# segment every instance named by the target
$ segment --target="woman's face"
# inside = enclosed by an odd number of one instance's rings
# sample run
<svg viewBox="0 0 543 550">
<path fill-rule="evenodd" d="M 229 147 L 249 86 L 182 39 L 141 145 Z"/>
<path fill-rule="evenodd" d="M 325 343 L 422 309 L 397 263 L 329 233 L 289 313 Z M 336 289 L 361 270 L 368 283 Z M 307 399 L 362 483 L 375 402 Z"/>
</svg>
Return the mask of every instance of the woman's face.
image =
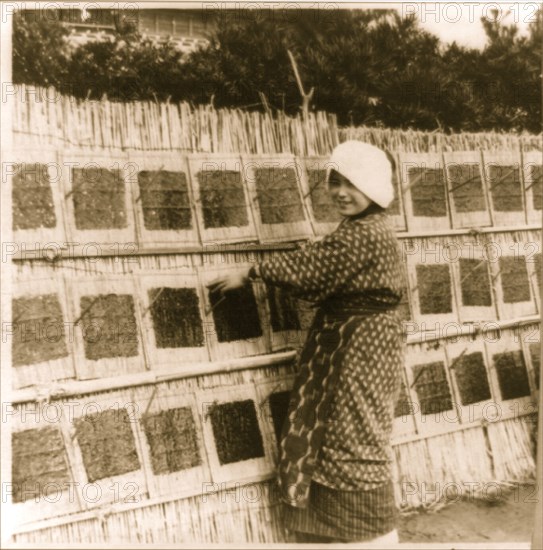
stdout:
<svg viewBox="0 0 543 550">
<path fill-rule="evenodd" d="M 366 195 L 359 190 L 346 178 L 335 170 L 332 170 L 329 179 L 329 190 L 332 200 L 338 208 L 340 214 L 347 217 L 358 214 L 365 210 L 372 202 Z"/>
</svg>

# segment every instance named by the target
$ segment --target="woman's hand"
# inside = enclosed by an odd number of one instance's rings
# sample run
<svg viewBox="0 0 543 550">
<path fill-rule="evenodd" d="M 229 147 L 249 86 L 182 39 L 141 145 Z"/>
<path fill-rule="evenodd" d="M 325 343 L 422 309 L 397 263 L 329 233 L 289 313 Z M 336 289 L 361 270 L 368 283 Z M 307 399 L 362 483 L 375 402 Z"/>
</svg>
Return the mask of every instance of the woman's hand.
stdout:
<svg viewBox="0 0 543 550">
<path fill-rule="evenodd" d="M 219 277 L 211 282 L 207 285 L 211 292 L 218 292 L 222 294 L 228 291 L 243 287 L 249 280 L 248 273 L 249 275 L 249 268 L 245 268 L 234 271 L 231 271 Z"/>
</svg>

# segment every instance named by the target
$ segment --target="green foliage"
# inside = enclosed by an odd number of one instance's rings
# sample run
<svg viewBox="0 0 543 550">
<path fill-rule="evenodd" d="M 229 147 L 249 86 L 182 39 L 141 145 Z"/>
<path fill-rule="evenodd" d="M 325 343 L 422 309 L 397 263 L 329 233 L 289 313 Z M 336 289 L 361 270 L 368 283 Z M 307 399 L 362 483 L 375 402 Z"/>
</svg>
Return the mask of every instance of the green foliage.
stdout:
<svg viewBox="0 0 543 550">
<path fill-rule="evenodd" d="M 64 39 L 69 31 L 57 21 L 39 16 L 31 16 L 23 17 L 22 12 L 16 12 L 14 16 L 13 33 L 13 80 L 18 83 L 33 84 L 38 84 L 42 86 L 53 86 L 60 90 L 64 89 L 67 78 L 67 68 L 69 61 L 69 49 Z"/>
<path fill-rule="evenodd" d="M 301 98 L 287 53 L 291 51 L 296 59 L 305 90 L 315 89 L 311 108 L 336 113 L 340 124 L 349 124 L 450 131 L 475 131 L 496 130 L 541 132 L 541 43 L 543 39 L 543 22 L 541 10 L 527 37 L 519 36 L 516 26 L 482 20 L 488 41 L 484 50 L 442 44 L 437 37 L 423 30 L 414 17 L 403 18 L 394 10 L 319 10 L 220 10 L 208 13 L 215 18 L 209 47 L 188 55 L 179 53 L 172 42 L 158 44 L 140 35 L 135 28 L 118 17 L 114 20 L 116 31 L 109 41 L 91 42 L 70 50 L 66 41 L 67 30 L 57 21 L 26 20 L 19 15 L 14 18 L 14 81 L 67 88 L 78 97 L 100 98 L 105 94 L 112 100 L 150 99 L 179 101 L 184 100 L 197 104 L 213 102 L 216 107 L 236 107 L 263 110 L 261 94 L 265 96 L 269 106 L 292 115 L 300 111 Z"/>
</svg>

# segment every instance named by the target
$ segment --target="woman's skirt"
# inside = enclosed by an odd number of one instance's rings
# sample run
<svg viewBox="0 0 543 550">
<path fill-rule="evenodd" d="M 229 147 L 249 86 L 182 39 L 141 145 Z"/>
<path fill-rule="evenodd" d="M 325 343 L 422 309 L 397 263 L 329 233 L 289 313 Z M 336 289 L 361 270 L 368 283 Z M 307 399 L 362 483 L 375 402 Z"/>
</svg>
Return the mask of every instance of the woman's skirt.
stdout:
<svg viewBox="0 0 543 550">
<path fill-rule="evenodd" d="M 396 528 L 397 514 L 394 498 L 394 490 L 392 481 L 386 483 L 373 490 L 347 491 L 335 490 L 313 481 L 310 487 L 308 507 L 301 509 L 284 504 L 283 509 L 283 519 L 285 528 L 293 532 L 309 534 L 315 537 L 324 537 L 339 541 L 351 542 L 368 541 L 389 533 Z"/>
</svg>

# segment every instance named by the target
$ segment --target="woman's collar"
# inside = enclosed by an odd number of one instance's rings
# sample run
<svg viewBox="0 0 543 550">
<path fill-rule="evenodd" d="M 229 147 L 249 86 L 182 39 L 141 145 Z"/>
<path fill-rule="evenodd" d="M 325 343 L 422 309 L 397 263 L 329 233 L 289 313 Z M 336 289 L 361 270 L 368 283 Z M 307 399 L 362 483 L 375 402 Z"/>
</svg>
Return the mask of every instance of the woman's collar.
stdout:
<svg viewBox="0 0 543 550">
<path fill-rule="evenodd" d="M 352 216 L 349 216 L 348 219 L 353 220 L 364 218 L 369 215 L 372 214 L 383 212 L 385 211 L 385 209 L 376 203 L 374 202 L 364 210 L 361 212 Z"/>
</svg>

